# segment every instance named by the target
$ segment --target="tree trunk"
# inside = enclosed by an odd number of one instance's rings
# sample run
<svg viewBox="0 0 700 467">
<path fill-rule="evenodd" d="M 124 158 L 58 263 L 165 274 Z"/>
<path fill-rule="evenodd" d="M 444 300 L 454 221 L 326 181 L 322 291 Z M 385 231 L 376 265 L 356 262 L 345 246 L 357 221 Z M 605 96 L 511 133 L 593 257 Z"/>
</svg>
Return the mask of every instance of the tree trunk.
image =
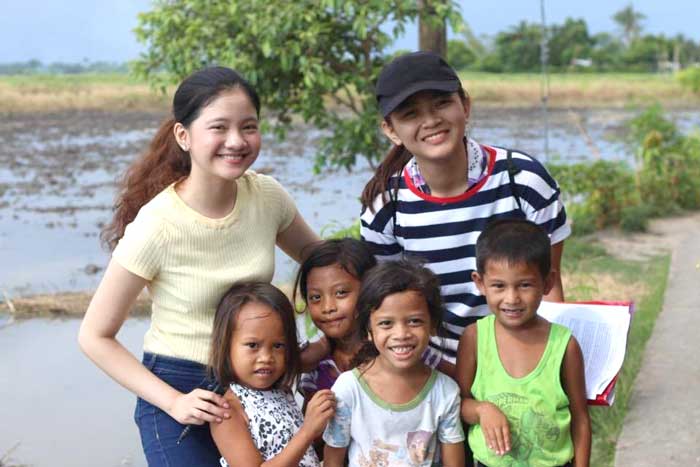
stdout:
<svg viewBox="0 0 700 467">
<path fill-rule="evenodd" d="M 436 53 L 446 59 L 447 54 L 447 47 L 446 26 L 444 20 L 440 20 L 434 17 L 434 8 L 430 5 L 441 0 L 417 0 L 419 10 L 421 10 L 421 14 L 419 18 L 419 50 L 424 51 L 431 51 Z"/>
</svg>

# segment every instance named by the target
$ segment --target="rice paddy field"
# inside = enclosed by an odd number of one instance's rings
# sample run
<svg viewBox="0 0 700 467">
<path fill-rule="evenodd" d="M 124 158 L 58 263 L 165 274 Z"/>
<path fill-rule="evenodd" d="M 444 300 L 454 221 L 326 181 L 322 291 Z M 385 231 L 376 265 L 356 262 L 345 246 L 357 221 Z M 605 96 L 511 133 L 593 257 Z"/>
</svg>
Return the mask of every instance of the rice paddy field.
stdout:
<svg viewBox="0 0 700 467">
<path fill-rule="evenodd" d="M 0 76 L 0 113 L 23 113 L 70 110 L 107 109 L 114 111 L 127 110 L 157 110 L 167 108 L 168 98 L 144 82 L 125 74 L 82 74 L 78 75 L 42 75 Z M 623 73 L 591 74 L 579 73 L 575 74 L 553 74 L 549 76 L 549 105 L 554 108 L 622 107 L 660 101 L 669 107 L 688 107 L 700 104 L 700 97 L 684 90 L 672 74 Z M 465 87 L 475 102 L 485 106 L 527 107 L 540 105 L 544 85 L 540 74 L 502 74 L 479 72 L 462 72 L 461 77 Z"/>
</svg>

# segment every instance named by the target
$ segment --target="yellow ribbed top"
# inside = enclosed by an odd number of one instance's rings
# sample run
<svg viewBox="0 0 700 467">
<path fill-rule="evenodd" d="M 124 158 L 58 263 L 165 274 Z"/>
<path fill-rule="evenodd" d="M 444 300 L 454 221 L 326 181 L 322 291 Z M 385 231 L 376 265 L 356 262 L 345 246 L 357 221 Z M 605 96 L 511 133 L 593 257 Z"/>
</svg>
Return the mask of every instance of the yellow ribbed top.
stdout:
<svg viewBox="0 0 700 467">
<path fill-rule="evenodd" d="M 177 194 L 172 184 L 143 206 L 132 223 L 127 226 L 124 235 L 113 252 L 113 259 L 129 271 L 150 281 L 148 287 L 152 300 L 151 325 L 144 338 L 144 351 L 207 363 L 214 312 L 221 297 L 234 282 L 252 280 L 271 281 L 274 270 L 274 249 L 278 233 L 290 225 L 296 213 L 296 208 L 291 198 L 278 182 L 270 177 L 249 171 L 237 180 L 237 199 L 233 209 L 225 218 L 213 219 L 204 216 L 187 206 Z"/>
</svg>

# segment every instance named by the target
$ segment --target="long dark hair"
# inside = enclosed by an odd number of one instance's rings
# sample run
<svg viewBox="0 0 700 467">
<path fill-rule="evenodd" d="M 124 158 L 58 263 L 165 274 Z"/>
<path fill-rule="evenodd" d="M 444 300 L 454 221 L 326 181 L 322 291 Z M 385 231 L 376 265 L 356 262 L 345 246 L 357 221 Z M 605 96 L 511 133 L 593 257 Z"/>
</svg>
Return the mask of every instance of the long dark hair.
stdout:
<svg viewBox="0 0 700 467">
<path fill-rule="evenodd" d="M 301 361 L 298 349 L 295 315 L 291 304 L 286 296 L 277 288 L 266 282 L 249 282 L 234 285 L 225 293 L 217 307 L 214 319 L 209 361 L 209 374 L 221 385 L 225 387 L 236 381 L 233 371 L 233 363 L 230 358 L 231 339 L 235 330 L 239 311 L 248 303 L 259 303 L 265 305 L 278 314 L 283 324 L 285 339 L 285 373 L 275 385 L 289 390 L 299 374 L 301 366 Z"/>
<path fill-rule="evenodd" d="M 379 353 L 373 342 L 368 338 L 370 331 L 370 319 L 372 312 L 379 308 L 386 297 L 393 294 L 408 291 L 414 291 L 423 296 L 426 301 L 431 320 L 431 328 L 437 331 L 440 327 L 442 319 L 442 303 L 439 280 L 433 272 L 416 260 L 403 260 L 382 262 L 367 273 L 363 280 L 357 303 L 358 320 L 357 324 L 358 332 L 362 340 L 362 347 L 353 360 L 353 367 L 372 361 Z"/>
<path fill-rule="evenodd" d="M 393 145 L 382 161 L 377 167 L 372 177 L 364 187 L 361 197 L 361 202 L 363 209 L 367 208 L 374 212 L 373 203 L 377 196 L 381 195 L 383 203 L 387 203 L 386 193 L 389 188 L 397 190 L 399 186 L 389 187 L 389 181 L 393 175 L 399 172 L 408 162 L 413 155 L 402 145 Z M 469 102 L 469 96 L 461 86 L 457 91 L 460 98 L 463 102 Z M 385 117 L 385 121 L 388 125 L 392 125 L 391 120 L 391 114 Z"/>
<path fill-rule="evenodd" d="M 127 225 L 133 221 L 140 208 L 166 187 L 190 173 L 191 165 L 189 153 L 181 149 L 175 139 L 173 129 L 177 121 L 187 128 L 199 115 L 202 109 L 223 93 L 235 89 L 241 89 L 249 97 L 259 117 L 260 107 L 259 96 L 250 84 L 234 70 L 224 67 L 208 67 L 192 74 L 183 80 L 175 92 L 172 107 L 172 116 L 164 121 L 159 128 L 146 151 L 129 167 L 119 184 L 119 193 L 114 206 L 114 214 L 111 222 L 102 230 L 101 237 L 103 245 L 110 250 L 114 248 L 123 235 Z"/>
</svg>

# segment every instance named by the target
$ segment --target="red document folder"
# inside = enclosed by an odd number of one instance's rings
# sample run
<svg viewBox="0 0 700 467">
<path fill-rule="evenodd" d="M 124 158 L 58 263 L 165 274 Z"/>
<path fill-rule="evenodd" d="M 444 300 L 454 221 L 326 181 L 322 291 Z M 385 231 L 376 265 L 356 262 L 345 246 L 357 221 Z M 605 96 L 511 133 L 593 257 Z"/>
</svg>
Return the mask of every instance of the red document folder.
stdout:
<svg viewBox="0 0 700 467">
<path fill-rule="evenodd" d="M 584 302 L 560 303 L 542 302 L 538 313 L 551 321 L 569 327 L 582 348 L 586 378 L 586 391 L 589 405 L 611 406 L 614 401 L 616 382 L 624 360 L 629 329 L 634 311 L 633 302 L 611 301 L 588 301 Z"/>
</svg>

